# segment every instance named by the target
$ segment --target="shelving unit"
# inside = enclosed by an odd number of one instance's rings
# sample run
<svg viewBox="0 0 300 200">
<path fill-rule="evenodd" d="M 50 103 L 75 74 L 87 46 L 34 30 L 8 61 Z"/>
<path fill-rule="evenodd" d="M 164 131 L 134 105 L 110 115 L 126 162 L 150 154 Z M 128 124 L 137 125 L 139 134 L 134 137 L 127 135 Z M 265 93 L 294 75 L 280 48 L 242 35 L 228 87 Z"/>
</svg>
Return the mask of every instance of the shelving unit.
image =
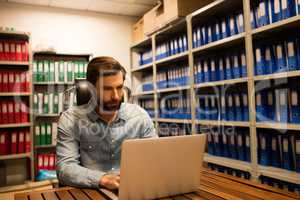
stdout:
<svg viewBox="0 0 300 200">
<path fill-rule="evenodd" d="M 219 157 L 206 154 L 204 160 L 206 162 L 250 172 L 252 180 L 257 181 L 261 175 L 286 181 L 292 183 L 299 184 L 299 173 L 294 172 L 272 167 L 263 167 L 258 164 L 258 145 L 257 128 L 270 129 L 278 129 L 295 130 L 300 131 L 300 124 L 261 123 L 256 121 L 256 114 L 255 95 L 248 95 L 249 121 L 236 122 L 232 121 L 196 120 L 196 103 L 195 101 L 196 93 L 210 87 L 214 87 L 228 85 L 244 84 L 248 94 L 254 94 L 255 88 L 255 82 L 259 81 L 293 77 L 300 77 L 300 71 L 287 72 L 260 76 L 255 76 L 254 71 L 254 67 L 253 42 L 259 39 L 267 37 L 271 34 L 278 34 L 291 28 L 300 27 L 300 15 L 258 28 L 252 30 L 250 19 L 251 0 L 234 0 L 229 2 L 225 0 L 217 0 L 212 3 L 192 13 L 185 18 L 185 22 L 182 21 L 156 33 L 139 44 L 134 44 L 131 48 L 131 75 L 133 80 L 132 85 L 135 100 L 141 98 L 145 98 L 145 95 L 154 99 L 154 104 L 155 116 L 153 120 L 157 129 L 160 123 L 190 123 L 192 127 L 192 134 L 198 134 L 196 126 L 200 125 L 211 126 L 228 126 L 249 128 L 250 137 L 251 163 L 231 159 L 223 157 Z M 224 50 L 229 51 L 238 45 L 244 46 L 246 58 L 247 72 L 247 77 L 235 79 L 196 84 L 193 76 L 194 72 L 194 61 L 196 56 L 198 57 L 217 51 Z M 222 39 L 193 49 L 193 23 L 199 23 L 208 19 L 212 19 L 214 14 L 218 13 L 225 14 L 237 8 L 241 9 L 244 16 L 244 32 L 224 39 Z M 163 93 L 169 93 L 182 91 L 187 90 L 190 97 L 191 113 L 191 120 L 171 119 L 165 119 L 159 118 L 159 96 Z M 157 80 L 157 73 L 161 66 L 166 66 L 170 64 L 178 62 L 178 60 L 188 60 L 190 76 L 189 85 L 183 87 L 158 89 L 156 84 Z M 156 61 L 156 48 L 158 41 L 162 41 L 169 34 L 180 33 L 186 30 L 188 38 L 188 51 L 183 53 L 179 54 Z M 134 91 L 141 84 L 141 81 L 136 81 L 136 73 L 142 74 L 151 71 L 153 74 L 153 92 Z M 153 62 L 146 66 L 137 67 L 134 55 L 146 48 L 152 48 L 152 56 Z"/>
<path fill-rule="evenodd" d="M 39 109 L 34 112 L 34 148 L 35 152 L 34 159 L 34 177 L 37 176 L 39 168 L 39 156 L 40 154 L 42 159 L 50 159 L 49 155 L 54 154 L 56 145 L 55 140 L 57 132 L 57 123 L 61 113 L 62 112 L 74 104 L 76 99 L 75 89 L 73 89 L 75 82 L 75 78 L 77 81 L 85 78 L 87 64 L 91 56 L 90 54 L 70 54 L 62 53 L 40 52 L 36 52 L 34 55 L 34 71 L 33 76 L 35 81 L 33 83 L 34 93 L 37 103 L 41 103 L 42 105 L 37 104 L 34 108 Z M 44 95 L 48 95 L 48 102 L 45 102 Z M 48 94 L 53 94 L 51 101 L 49 99 L 50 95 Z M 57 102 L 55 103 L 55 96 L 57 94 Z M 40 100 L 38 97 L 39 93 L 42 97 Z M 51 138 L 47 140 L 49 133 Z M 55 105 L 56 103 L 57 110 L 54 109 Z M 49 78 L 45 82 L 45 77 Z M 74 93 L 71 98 L 70 93 Z M 53 105 L 49 105 L 52 101 Z M 36 132 L 38 129 L 39 133 Z M 45 106 L 47 107 L 45 111 Z M 50 107 L 52 108 L 50 112 Z M 47 158 L 44 157 L 45 154 Z"/>
<path fill-rule="evenodd" d="M 22 75 L 18 75 L 15 73 L 25 73 L 21 76 L 27 77 L 21 80 L 28 83 L 26 87 L 25 91 L 18 90 L 14 87 L 6 91 L 2 90 L 0 93 L 0 99 L 13 101 L 16 106 L 16 102 L 21 101 L 25 103 L 28 110 L 28 122 L 17 122 L 0 124 L 0 131 L 7 131 L 8 137 L 5 141 L 10 145 L 12 142 L 12 132 L 16 133 L 16 137 L 19 138 L 19 131 L 22 131 L 24 135 L 24 144 L 25 144 L 26 131 L 29 133 L 29 138 L 30 146 L 26 150 L 25 145 L 21 153 L 18 147 L 17 153 L 13 153 L 6 155 L 0 155 L 0 168 L 2 176 L 1 179 L 1 187 L 5 187 L 13 185 L 23 184 L 29 181 L 33 181 L 33 168 L 34 158 L 33 143 L 32 114 L 31 110 L 32 106 L 32 80 L 30 75 L 32 74 L 32 62 L 31 41 L 31 37 L 30 33 L 18 31 L 6 31 L 0 30 L 0 39 L 5 47 L 4 43 L 8 43 L 9 47 L 9 51 L 5 51 L 10 54 L 9 59 L 0 60 L 1 72 L 1 78 L 3 73 L 14 73 L 14 84 L 17 77 Z M 1 84 L 4 83 L 2 78 Z M 11 151 L 11 149 L 7 149 L 7 151 Z M 17 117 L 13 116 L 14 120 Z"/>
</svg>

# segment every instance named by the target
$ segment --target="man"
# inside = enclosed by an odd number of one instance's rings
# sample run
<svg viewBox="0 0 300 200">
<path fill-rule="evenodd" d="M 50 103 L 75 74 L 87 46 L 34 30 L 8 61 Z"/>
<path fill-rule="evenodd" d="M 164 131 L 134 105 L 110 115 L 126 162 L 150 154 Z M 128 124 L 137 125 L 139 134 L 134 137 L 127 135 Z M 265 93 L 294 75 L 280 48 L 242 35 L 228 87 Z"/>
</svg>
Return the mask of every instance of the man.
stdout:
<svg viewBox="0 0 300 200">
<path fill-rule="evenodd" d="M 123 91 L 123 85 L 126 73 L 125 69 L 114 59 L 110 57 L 97 57 L 90 61 L 87 68 L 87 80 L 91 85 L 92 99 L 86 104 L 73 107 L 62 113 L 59 120 L 56 153 L 57 153 L 57 173 L 60 184 L 81 187 L 104 187 L 108 189 L 118 189 L 120 181 L 119 170 L 120 164 L 121 144 L 125 139 L 157 137 L 152 121 L 147 112 L 137 105 L 126 103 L 122 103 Z"/>
</svg>

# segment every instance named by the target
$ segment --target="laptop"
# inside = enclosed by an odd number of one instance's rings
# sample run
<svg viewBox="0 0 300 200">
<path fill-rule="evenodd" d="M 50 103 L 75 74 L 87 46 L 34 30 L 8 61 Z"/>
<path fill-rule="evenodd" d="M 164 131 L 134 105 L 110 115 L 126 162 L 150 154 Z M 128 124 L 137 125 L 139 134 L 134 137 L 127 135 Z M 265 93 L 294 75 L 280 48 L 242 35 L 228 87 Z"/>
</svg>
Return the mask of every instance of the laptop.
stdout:
<svg viewBox="0 0 300 200">
<path fill-rule="evenodd" d="M 204 152 L 206 141 L 206 134 L 198 134 L 200 135 L 179 136 L 144 139 L 133 139 L 124 141 L 122 145 L 120 177 L 120 185 L 118 195 L 108 190 L 102 189 L 100 190 L 112 200 L 134 200 L 153 199 L 187 193 L 196 191 L 200 184 L 200 170 L 202 165 Z"/>
</svg>

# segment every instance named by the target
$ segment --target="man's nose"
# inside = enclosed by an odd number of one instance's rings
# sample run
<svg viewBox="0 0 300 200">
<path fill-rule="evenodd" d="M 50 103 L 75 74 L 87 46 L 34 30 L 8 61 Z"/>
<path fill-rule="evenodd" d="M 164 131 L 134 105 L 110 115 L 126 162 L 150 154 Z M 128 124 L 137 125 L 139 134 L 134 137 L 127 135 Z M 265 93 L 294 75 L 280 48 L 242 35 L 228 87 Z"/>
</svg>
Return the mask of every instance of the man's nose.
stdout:
<svg viewBox="0 0 300 200">
<path fill-rule="evenodd" d="M 120 98 L 117 90 L 115 88 L 112 93 L 112 99 L 117 100 Z"/>
</svg>

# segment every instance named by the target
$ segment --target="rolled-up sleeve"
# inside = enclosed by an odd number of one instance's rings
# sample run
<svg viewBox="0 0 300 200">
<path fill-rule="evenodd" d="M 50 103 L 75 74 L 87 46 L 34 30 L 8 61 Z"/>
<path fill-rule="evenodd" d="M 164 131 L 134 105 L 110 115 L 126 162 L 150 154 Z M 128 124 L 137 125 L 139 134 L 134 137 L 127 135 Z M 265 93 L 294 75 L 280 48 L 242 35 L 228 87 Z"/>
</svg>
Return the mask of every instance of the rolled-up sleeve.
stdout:
<svg viewBox="0 0 300 200">
<path fill-rule="evenodd" d="M 76 130 L 75 125 L 76 121 L 69 116 L 63 113 L 59 120 L 58 127 L 57 144 L 56 148 L 57 160 L 57 173 L 58 179 L 61 184 L 66 185 L 78 187 L 88 187 L 95 188 L 99 187 L 99 181 L 105 173 L 101 171 L 93 170 L 84 167 L 80 165 L 80 160 L 79 141 L 76 135 Z"/>
<path fill-rule="evenodd" d="M 141 137 L 144 138 L 158 138 L 158 136 L 155 129 L 154 124 L 152 120 L 148 114 L 148 113 L 145 112 L 143 123 L 143 132 Z"/>
</svg>

